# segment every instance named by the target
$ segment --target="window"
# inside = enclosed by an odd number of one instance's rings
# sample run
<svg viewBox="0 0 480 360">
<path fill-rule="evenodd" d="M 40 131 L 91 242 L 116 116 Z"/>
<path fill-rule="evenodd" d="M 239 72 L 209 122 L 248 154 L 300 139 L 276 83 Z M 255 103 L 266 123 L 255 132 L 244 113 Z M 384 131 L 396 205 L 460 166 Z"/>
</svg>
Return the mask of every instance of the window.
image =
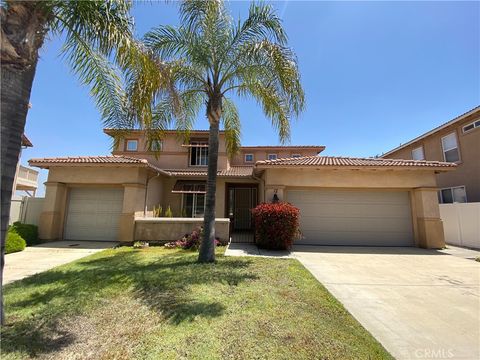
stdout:
<svg viewBox="0 0 480 360">
<path fill-rule="evenodd" d="M 456 162 L 460 160 L 457 144 L 457 140 L 455 132 L 441 138 L 442 143 L 442 147 L 444 155 L 444 160 L 447 162 Z"/>
<path fill-rule="evenodd" d="M 479 128 L 480 126 L 480 119 L 464 126 L 463 129 L 463 133 L 465 133 L 476 128 Z"/>
<path fill-rule="evenodd" d="M 423 147 L 419 147 L 412 150 L 412 159 L 415 160 L 425 160 L 423 149 Z"/>
<path fill-rule="evenodd" d="M 268 160 L 276 160 L 277 158 L 277 154 L 268 154 Z"/>
<path fill-rule="evenodd" d="M 190 159 L 190 165 L 193 166 L 207 166 L 208 164 L 208 143 L 205 141 L 193 141 L 195 142 L 191 142 Z"/>
<path fill-rule="evenodd" d="M 153 140 L 151 144 L 151 150 L 154 151 L 161 151 L 163 146 L 162 141 L 160 140 Z"/>
<path fill-rule="evenodd" d="M 294 158 L 299 158 L 303 155 L 299 154 L 292 154 L 291 157 Z"/>
<path fill-rule="evenodd" d="M 138 140 L 127 140 L 126 145 L 126 150 L 129 151 L 137 151 L 138 147 Z"/>
<path fill-rule="evenodd" d="M 440 199 L 442 203 L 463 203 L 467 202 L 465 187 L 466 186 L 458 186 L 460 187 L 456 187 L 441 189 L 440 192 Z"/>
<path fill-rule="evenodd" d="M 182 207 L 182 216 L 187 217 L 200 218 L 204 216 L 205 200 L 205 194 L 195 193 L 189 194 L 183 194 Z"/>
<path fill-rule="evenodd" d="M 249 163 L 254 161 L 254 155 L 252 154 L 245 154 L 245 162 L 248 162 Z"/>
</svg>

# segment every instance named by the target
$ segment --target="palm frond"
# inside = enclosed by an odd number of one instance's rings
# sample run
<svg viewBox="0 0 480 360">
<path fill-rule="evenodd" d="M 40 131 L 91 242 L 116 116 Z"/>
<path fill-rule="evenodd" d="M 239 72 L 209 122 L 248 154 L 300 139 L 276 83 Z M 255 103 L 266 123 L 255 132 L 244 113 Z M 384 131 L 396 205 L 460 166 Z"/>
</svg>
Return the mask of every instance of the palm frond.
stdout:
<svg viewBox="0 0 480 360">
<path fill-rule="evenodd" d="M 223 98 L 222 109 L 222 122 L 224 127 L 225 133 L 227 153 L 230 159 L 238 152 L 241 142 L 241 123 L 238 111 L 233 101 L 228 98 Z"/>
<path fill-rule="evenodd" d="M 251 79 L 242 83 L 242 84 L 238 89 L 238 95 L 245 97 L 252 97 L 261 105 L 264 113 L 271 121 L 274 128 L 278 131 L 280 140 L 283 144 L 290 140 L 290 123 L 291 115 L 287 101 L 283 95 L 279 93 L 277 88 L 264 84 L 262 81 Z"/>
<path fill-rule="evenodd" d="M 62 54 L 70 64 L 74 73 L 78 75 L 82 83 L 88 85 L 100 111 L 106 127 L 125 128 L 133 126 L 129 110 L 128 99 L 125 93 L 123 78 L 128 72 L 135 71 L 135 67 L 143 67 L 147 65 L 145 52 L 141 45 L 133 39 L 133 20 L 130 14 L 132 2 L 127 0 L 85 1 L 69 1 L 54 0 L 43 2 L 52 8 L 51 20 L 49 25 L 54 33 L 65 33 L 66 38 Z M 157 69 L 156 74 L 157 78 L 164 79 L 163 73 Z"/>
<path fill-rule="evenodd" d="M 101 114 L 103 120 L 106 127 L 125 128 L 132 127 L 128 117 L 128 110 L 127 99 L 120 76 L 118 69 L 114 67 L 106 56 L 94 49 L 87 43 L 75 32 L 70 32 L 67 36 L 62 53 L 69 63 L 73 71 L 79 78 L 82 83 L 89 85 L 91 93 Z"/>
<path fill-rule="evenodd" d="M 234 31 L 234 36 L 232 46 L 244 44 L 248 42 L 256 42 L 264 39 L 283 45 L 287 42 L 287 37 L 282 25 L 282 20 L 277 15 L 275 11 L 271 5 L 253 3 L 250 5 L 248 18 L 244 22 L 237 25 Z"/>
</svg>

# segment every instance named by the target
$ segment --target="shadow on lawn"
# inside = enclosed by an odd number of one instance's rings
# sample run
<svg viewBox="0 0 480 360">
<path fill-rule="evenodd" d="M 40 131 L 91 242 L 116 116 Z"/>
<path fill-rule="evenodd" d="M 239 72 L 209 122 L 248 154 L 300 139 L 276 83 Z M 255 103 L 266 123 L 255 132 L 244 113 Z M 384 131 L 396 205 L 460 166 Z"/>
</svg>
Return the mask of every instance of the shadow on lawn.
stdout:
<svg viewBox="0 0 480 360">
<path fill-rule="evenodd" d="M 39 288 L 23 300 L 7 304 L 7 325 L 2 331 L 2 351 L 4 355 L 17 351 L 26 352 L 33 356 L 55 352 L 75 342 L 76 337 L 62 326 L 63 319 L 85 313 L 85 309 L 92 306 L 92 301 L 96 301 L 93 306 L 101 306 L 101 299 L 110 299 L 123 294 L 129 294 L 158 313 L 159 317 L 174 324 L 193 320 L 197 317 L 214 317 L 221 316 L 225 309 L 223 304 L 214 301 L 204 302 L 192 297 L 191 286 L 208 284 L 214 286 L 221 284 L 235 286 L 241 282 L 257 278 L 249 269 L 251 261 L 246 259 L 218 257 L 216 264 L 196 264 L 196 253 L 176 252 L 161 254 L 151 251 L 130 251 L 123 251 L 99 258 L 81 260 L 72 266 L 35 275 L 11 285 L 30 292 L 35 288 Z M 31 315 L 14 317 L 8 314 L 27 308 L 31 308 Z"/>
</svg>

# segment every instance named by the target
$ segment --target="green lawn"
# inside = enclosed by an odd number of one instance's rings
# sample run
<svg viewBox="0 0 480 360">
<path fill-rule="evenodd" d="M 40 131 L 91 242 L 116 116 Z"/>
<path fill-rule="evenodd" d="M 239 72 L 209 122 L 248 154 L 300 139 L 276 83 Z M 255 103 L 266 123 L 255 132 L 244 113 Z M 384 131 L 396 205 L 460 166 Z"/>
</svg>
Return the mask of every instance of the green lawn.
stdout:
<svg viewBox="0 0 480 360">
<path fill-rule="evenodd" d="M 72 263 L 5 286 L 7 326 L 2 331 L 2 359 L 18 358 L 91 359 L 377 359 L 392 358 L 382 347 L 295 259 L 281 259 L 224 257 L 219 249 L 217 264 L 203 265 L 196 264 L 197 253 L 159 248 L 140 250 L 120 248 L 101 252 Z"/>
</svg>

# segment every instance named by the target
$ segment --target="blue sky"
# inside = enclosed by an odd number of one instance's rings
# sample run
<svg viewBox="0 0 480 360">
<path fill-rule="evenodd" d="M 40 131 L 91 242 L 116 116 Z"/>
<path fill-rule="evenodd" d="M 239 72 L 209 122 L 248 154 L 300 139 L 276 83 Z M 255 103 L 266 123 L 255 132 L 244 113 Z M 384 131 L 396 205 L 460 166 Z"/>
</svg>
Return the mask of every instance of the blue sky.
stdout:
<svg viewBox="0 0 480 360">
<path fill-rule="evenodd" d="M 480 104 L 480 2 L 348 2 L 290 1 L 286 2 L 272 2 L 282 16 L 290 45 L 297 55 L 307 98 L 307 110 L 292 124 L 291 144 L 319 144 L 327 146 L 324 155 L 371 156 L 385 152 L 438 125 Z M 103 133 L 101 120 L 87 89 L 79 84 L 59 55 L 60 39 L 48 40 L 42 49 L 31 98 L 32 107 L 28 114 L 26 132 L 35 146 L 24 151 L 21 161 L 26 165 L 28 159 L 35 157 L 90 155 L 104 155 L 110 152 L 111 140 Z M 278 144 L 278 137 L 255 102 L 238 101 L 242 124 L 242 141 L 244 145 Z M 139 37 L 158 24 L 178 24 L 177 4 L 162 2 L 136 2 L 133 13 Z M 228 2 L 234 18 L 245 17 L 249 5 L 247 1 Z M 202 115 L 198 121 L 198 128 L 208 128 Z M 40 182 L 46 181 L 46 171 L 42 171 Z M 42 184 L 38 195 L 44 194 Z"/>
</svg>

